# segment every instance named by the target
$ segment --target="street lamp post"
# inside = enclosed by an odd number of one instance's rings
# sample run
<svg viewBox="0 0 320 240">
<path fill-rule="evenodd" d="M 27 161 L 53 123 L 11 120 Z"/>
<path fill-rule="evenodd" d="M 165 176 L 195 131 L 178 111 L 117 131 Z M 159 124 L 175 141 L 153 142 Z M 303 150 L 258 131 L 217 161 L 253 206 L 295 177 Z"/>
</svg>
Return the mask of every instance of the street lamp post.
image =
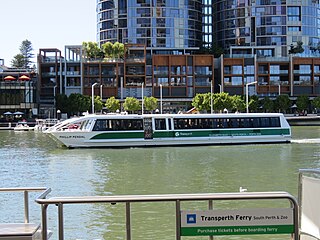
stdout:
<svg viewBox="0 0 320 240">
<path fill-rule="evenodd" d="M 141 88 L 142 92 L 142 116 L 144 113 L 144 83 L 142 83 L 142 90 Z"/>
<path fill-rule="evenodd" d="M 98 84 L 99 83 L 95 83 L 93 84 L 92 85 L 92 114 L 94 114 L 94 86 Z"/>
<path fill-rule="evenodd" d="M 57 85 L 55 85 L 54 88 L 53 92 L 54 100 L 54 106 L 53 113 L 54 111 L 53 116 L 55 119 L 56 117 L 56 111 L 55 113 L 56 109 L 56 91 Z"/>
<path fill-rule="evenodd" d="M 217 84 L 219 85 L 219 92 L 222 93 L 222 85 L 221 84 Z"/>
<path fill-rule="evenodd" d="M 210 102 L 211 106 L 210 104 L 211 110 L 211 114 L 213 114 L 213 95 L 212 97 L 213 93 L 213 85 L 211 80 L 211 87 L 210 91 L 211 95 L 210 96 Z"/>
<path fill-rule="evenodd" d="M 162 114 L 162 84 L 160 84 L 160 114 Z"/>
<path fill-rule="evenodd" d="M 246 110 L 247 114 L 249 111 L 248 96 L 248 87 L 249 85 L 253 85 L 257 83 L 257 81 L 249 83 L 246 84 Z"/>
<path fill-rule="evenodd" d="M 103 85 L 101 83 L 100 88 L 100 97 L 102 101 L 103 93 Z"/>
</svg>

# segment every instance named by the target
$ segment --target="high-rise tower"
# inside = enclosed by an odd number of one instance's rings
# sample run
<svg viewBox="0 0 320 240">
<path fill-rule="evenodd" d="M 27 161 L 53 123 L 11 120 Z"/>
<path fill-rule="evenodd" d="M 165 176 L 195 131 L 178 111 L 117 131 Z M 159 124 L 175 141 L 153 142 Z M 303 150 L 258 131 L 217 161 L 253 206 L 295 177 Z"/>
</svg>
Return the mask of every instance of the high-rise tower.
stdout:
<svg viewBox="0 0 320 240">
<path fill-rule="evenodd" d="M 102 44 L 107 41 L 137 44 L 145 44 L 148 50 L 157 51 L 166 51 L 171 50 L 185 52 L 191 51 L 200 48 L 202 41 L 202 7 L 201 0 L 108 0 L 97 0 L 98 28 L 98 42 Z"/>
<path fill-rule="evenodd" d="M 308 53 L 310 46 L 314 47 L 318 46 L 320 29 L 320 13 L 319 2 L 314 0 L 308 0 L 304 1 L 298 0 L 219 0 L 214 2 L 213 6 L 214 26 L 214 33 L 215 39 L 220 46 L 236 54 L 255 54 L 258 56 L 287 56 L 290 48 L 297 45 L 297 42 L 303 42 L 305 53 Z"/>
</svg>

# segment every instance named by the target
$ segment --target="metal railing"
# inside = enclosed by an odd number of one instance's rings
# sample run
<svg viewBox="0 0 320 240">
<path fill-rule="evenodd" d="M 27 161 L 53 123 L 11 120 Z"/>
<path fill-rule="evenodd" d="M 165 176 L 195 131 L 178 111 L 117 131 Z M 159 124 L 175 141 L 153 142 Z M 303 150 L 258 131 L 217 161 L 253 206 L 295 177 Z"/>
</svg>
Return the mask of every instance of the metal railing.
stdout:
<svg viewBox="0 0 320 240">
<path fill-rule="evenodd" d="M 131 214 L 130 203 L 153 202 L 175 202 L 176 220 L 176 240 L 181 240 L 181 235 L 180 231 L 181 225 L 181 218 L 180 214 L 181 208 L 181 202 L 186 201 L 208 201 L 209 205 L 209 209 L 212 209 L 212 201 L 231 200 L 261 200 L 280 199 L 289 201 L 293 210 L 293 217 L 294 231 L 293 240 L 299 240 L 299 219 L 298 204 L 296 200 L 293 196 L 286 192 L 243 192 L 239 193 L 214 193 L 192 194 L 174 194 L 152 195 L 134 195 L 94 196 L 72 197 L 60 197 L 47 199 L 39 198 L 35 201 L 41 205 L 42 213 L 42 239 L 47 240 L 47 209 L 49 205 L 56 205 L 58 208 L 58 228 L 59 240 L 64 240 L 64 214 L 63 206 L 67 204 L 85 204 L 108 203 L 114 204 L 119 203 L 125 203 L 126 229 L 126 239 L 131 240 Z"/>
<path fill-rule="evenodd" d="M 51 191 L 51 189 L 49 188 L 37 187 L 32 188 L 32 187 L 30 188 L 0 188 L 0 192 L 12 193 L 13 192 L 23 192 L 24 194 L 24 223 L 29 223 L 29 192 L 42 192 L 40 196 L 36 199 L 44 199 Z"/>
</svg>

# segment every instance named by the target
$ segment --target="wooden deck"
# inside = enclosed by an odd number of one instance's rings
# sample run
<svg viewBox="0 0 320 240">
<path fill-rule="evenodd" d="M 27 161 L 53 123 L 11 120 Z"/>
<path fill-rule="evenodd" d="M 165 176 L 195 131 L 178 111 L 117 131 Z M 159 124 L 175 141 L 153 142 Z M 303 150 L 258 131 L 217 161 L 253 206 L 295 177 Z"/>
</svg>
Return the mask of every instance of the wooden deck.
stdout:
<svg viewBox="0 0 320 240">
<path fill-rule="evenodd" d="M 41 226 L 36 224 L 30 223 L 8 223 L 6 224 L 0 224 L 0 240 L 36 240 L 41 239 L 40 227 Z"/>
</svg>

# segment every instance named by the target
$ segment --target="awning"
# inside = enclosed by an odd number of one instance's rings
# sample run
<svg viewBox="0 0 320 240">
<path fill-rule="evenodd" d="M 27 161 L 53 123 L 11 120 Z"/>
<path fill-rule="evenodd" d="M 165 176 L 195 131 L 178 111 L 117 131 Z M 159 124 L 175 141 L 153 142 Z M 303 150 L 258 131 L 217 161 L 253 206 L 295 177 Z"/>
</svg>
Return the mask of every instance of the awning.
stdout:
<svg viewBox="0 0 320 240">
<path fill-rule="evenodd" d="M 17 111 L 17 112 L 12 113 L 15 115 L 23 115 L 25 113 L 21 112 Z"/>
</svg>

